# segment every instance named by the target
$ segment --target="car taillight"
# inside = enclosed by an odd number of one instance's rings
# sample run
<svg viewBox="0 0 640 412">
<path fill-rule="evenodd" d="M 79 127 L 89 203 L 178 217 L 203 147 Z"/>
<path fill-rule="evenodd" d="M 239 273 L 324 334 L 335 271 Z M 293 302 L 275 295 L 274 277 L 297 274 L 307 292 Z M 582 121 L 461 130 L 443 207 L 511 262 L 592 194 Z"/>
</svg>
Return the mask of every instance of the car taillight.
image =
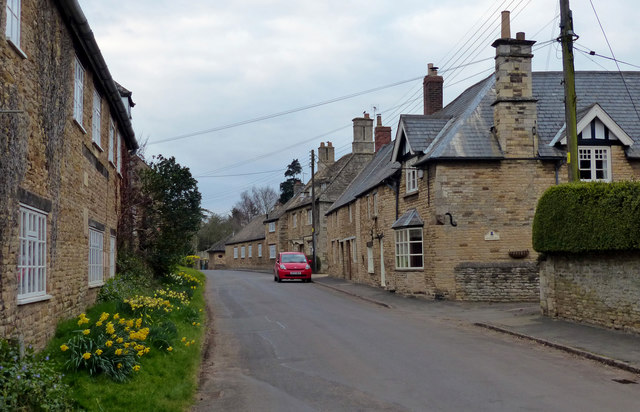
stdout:
<svg viewBox="0 0 640 412">
<path fill-rule="evenodd" d="M 280 269 L 285 270 L 286 270 L 288 269 L 284 266 L 286 265 L 281 264 L 280 267 Z"/>
</svg>

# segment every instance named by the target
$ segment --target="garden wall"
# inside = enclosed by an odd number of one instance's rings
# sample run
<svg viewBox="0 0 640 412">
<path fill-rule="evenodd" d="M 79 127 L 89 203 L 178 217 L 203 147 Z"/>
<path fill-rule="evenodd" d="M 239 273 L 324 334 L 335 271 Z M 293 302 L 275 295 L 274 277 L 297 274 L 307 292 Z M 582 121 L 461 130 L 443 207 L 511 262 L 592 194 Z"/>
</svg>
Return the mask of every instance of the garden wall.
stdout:
<svg viewBox="0 0 640 412">
<path fill-rule="evenodd" d="M 540 279 L 540 296 L 542 313 L 547 316 L 556 317 L 617 329 L 640 333 L 640 252 L 612 252 L 596 254 L 556 254 L 548 255 L 545 261 L 541 262 Z"/>
<path fill-rule="evenodd" d="M 539 269 L 536 262 L 497 262 L 493 263 L 462 263 L 455 268 L 456 300 L 503 302 L 528 301 L 534 302 L 539 300 Z"/>
</svg>

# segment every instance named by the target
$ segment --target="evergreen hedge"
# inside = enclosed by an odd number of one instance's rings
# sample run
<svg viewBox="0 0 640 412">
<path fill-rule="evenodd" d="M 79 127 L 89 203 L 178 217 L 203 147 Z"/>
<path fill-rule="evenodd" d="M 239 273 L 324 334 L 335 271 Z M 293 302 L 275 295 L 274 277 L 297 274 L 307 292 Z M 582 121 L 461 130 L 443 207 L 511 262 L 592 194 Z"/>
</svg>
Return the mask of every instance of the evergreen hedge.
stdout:
<svg viewBox="0 0 640 412">
<path fill-rule="evenodd" d="M 566 184 L 552 187 L 545 192 L 538 203 L 533 224 L 533 248 L 539 252 L 566 252 L 573 253 L 586 252 L 621 251 L 640 250 L 640 182 L 618 182 L 612 183 L 590 182 Z"/>
</svg>

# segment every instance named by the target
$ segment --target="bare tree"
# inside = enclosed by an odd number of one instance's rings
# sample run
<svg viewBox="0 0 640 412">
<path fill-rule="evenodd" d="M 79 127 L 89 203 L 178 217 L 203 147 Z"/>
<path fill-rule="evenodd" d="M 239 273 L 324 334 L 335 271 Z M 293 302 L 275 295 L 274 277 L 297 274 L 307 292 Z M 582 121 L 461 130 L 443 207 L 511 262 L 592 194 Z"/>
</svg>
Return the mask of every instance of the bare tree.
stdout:
<svg viewBox="0 0 640 412">
<path fill-rule="evenodd" d="M 269 212 L 273 207 L 277 201 L 279 197 L 276 191 L 272 187 L 267 186 L 256 188 L 255 185 L 252 189 L 252 197 L 257 206 L 259 210 L 259 214 L 265 214 Z"/>
<path fill-rule="evenodd" d="M 241 198 L 234 206 L 232 212 L 232 218 L 238 226 L 242 227 L 251 221 L 255 217 L 262 214 L 266 214 L 274 205 L 278 199 L 278 194 L 270 187 L 266 186 L 258 188 L 254 186 L 250 191 L 243 191 L 241 194 Z"/>
</svg>

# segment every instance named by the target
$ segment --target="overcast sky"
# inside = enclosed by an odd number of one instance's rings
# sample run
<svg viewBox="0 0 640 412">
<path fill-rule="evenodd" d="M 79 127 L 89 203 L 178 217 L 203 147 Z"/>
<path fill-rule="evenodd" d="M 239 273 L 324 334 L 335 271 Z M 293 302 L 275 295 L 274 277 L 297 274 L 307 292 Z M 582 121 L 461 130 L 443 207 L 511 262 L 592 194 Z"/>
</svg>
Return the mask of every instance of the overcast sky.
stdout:
<svg viewBox="0 0 640 412">
<path fill-rule="evenodd" d="M 174 157 L 198 179 L 204 208 L 226 215 L 244 190 L 250 190 L 252 185 L 278 187 L 287 164 L 297 157 L 305 169 L 304 179 L 310 177 L 309 154 L 323 141 L 333 141 L 337 158 L 351 151 L 351 120 L 365 112 L 382 114 L 383 123 L 396 131 L 399 113 L 421 113 L 421 78 L 430 62 L 439 67 L 445 81 L 445 104 L 493 71 L 494 50 L 490 45 L 499 35 L 500 10 L 511 10 L 512 38 L 518 30 L 526 32 L 527 39 L 539 41 L 534 48 L 534 71 L 562 70 L 560 47 L 552 40 L 559 35 L 559 0 L 323 0 L 235 0 L 227 1 L 193 0 L 186 2 L 162 0 L 79 0 L 114 79 L 134 93 L 133 126 L 140 142 L 147 140 L 145 158 L 158 154 Z M 640 14 L 637 0 L 592 0 L 617 59 L 640 66 L 640 49 L 637 43 Z M 603 55 L 611 55 L 589 0 L 571 0 L 578 46 Z M 404 81 L 399 85 L 328 104 L 236 127 L 223 127 L 292 110 Z M 618 70 L 613 61 L 576 52 L 576 70 Z M 212 129 L 221 129 L 181 139 L 174 138 Z M 632 66 L 621 65 L 621 70 L 638 70 Z"/>
</svg>

